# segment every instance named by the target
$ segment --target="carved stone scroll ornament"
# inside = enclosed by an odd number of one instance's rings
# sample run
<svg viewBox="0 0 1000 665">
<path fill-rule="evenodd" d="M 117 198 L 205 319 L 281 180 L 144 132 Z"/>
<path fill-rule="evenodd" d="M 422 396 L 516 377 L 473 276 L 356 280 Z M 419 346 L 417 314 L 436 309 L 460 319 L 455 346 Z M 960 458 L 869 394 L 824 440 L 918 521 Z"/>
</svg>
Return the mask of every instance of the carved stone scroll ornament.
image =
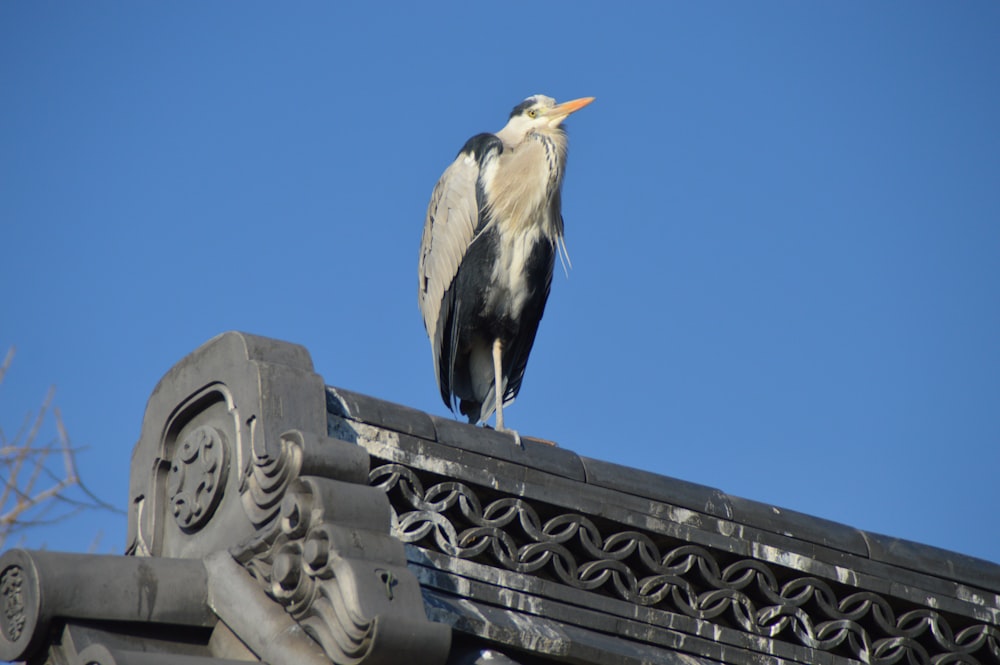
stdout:
<svg viewBox="0 0 1000 665">
<path fill-rule="evenodd" d="M 403 545 L 389 535 L 390 512 L 385 495 L 375 488 L 318 477 L 300 477 L 290 485 L 281 504 L 281 514 L 276 532 L 234 552 L 234 557 L 250 571 L 271 598 L 279 602 L 321 646 L 333 662 L 347 664 L 402 663 L 416 640 L 421 646 L 422 663 L 444 663 L 450 644 L 450 628 L 427 620 L 418 581 L 407 568 Z"/>
<path fill-rule="evenodd" d="M 366 451 L 357 445 L 297 430 L 289 430 L 281 434 L 277 447 L 277 454 L 269 456 L 255 456 L 241 488 L 244 510 L 254 526 L 260 529 L 277 517 L 283 501 L 290 486 L 300 475 L 319 476 L 329 479 L 364 485 L 367 481 L 369 466 L 369 457 Z"/>
<path fill-rule="evenodd" d="M 277 456 L 258 456 L 253 459 L 250 471 L 245 480 L 245 488 L 242 494 L 244 510 L 251 521 L 258 528 L 276 516 L 288 486 L 299 473 L 303 453 L 302 434 L 295 431 L 284 433 L 279 440 Z"/>
<path fill-rule="evenodd" d="M 770 638 L 796 642 L 814 649 L 844 653 L 863 662 L 887 665 L 904 661 L 913 665 L 1000 663 L 1000 632 L 996 627 L 891 599 L 868 591 L 859 591 L 787 568 L 671 540 L 660 534 L 623 529 L 605 536 L 589 517 L 514 496 L 496 497 L 495 491 L 424 474 L 394 462 L 372 469 L 369 482 L 389 495 L 393 509 L 393 531 L 400 540 L 452 556 L 556 581 L 577 589 L 601 594 Z"/>
</svg>

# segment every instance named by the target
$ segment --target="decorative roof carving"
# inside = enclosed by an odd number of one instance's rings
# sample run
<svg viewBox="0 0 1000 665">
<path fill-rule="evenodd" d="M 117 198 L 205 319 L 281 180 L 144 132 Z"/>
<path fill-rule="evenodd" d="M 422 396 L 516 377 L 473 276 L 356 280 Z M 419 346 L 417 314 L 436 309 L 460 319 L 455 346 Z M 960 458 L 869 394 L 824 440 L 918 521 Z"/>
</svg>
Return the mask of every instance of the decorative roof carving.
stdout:
<svg viewBox="0 0 1000 665">
<path fill-rule="evenodd" d="M 907 663 L 935 665 L 946 663 L 1000 663 L 1000 630 L 995 626 L 956 617 L 949 618 L 929 607 L 900 606 L 898 600 L 824 580 L 799 571 L 666 538 L 661 534 L 608 523 L 604 532 L 587 516 L 513 495 L 497 496 L 494 490 L 434 476 L 397 463 L 379 465 L 371 471 L 370 482 L 387 493 L 393 506 L 393 533 L 404 542 L 527 575 L 542 576 L 578 590 L 612 596 L 639 605 L 672 612 L 760 636 L 797 642 L 813 649 L 840 653 L 869 664 L 890 665 L 905 657 Z"/>
<path fill-rule="evenodd" d="M 445 661 L 451 629 L 426 619 L 419 583 L 408 568 L 402 543 L 389 535 L 390 513 L 385 494 L 368 486 L 369 455 L 361 447 L 327 438 L 324 386 L 300 347 L 240 334 L 227 334 L 209 342 L 168 373 L 150 399 L 140 441 L 133 459 L 131 539 L 130 551 L 136 555 L 206 557 L 228 549 L 272 601 L 285 610 L 333 662 L 356 664 L 396 662 L 410 651 L 414 639 L 424 646 L 423 660 L 429 663 Z M 235 575 L 224 566 L 215 564 L 220 575 Z M 256 644 L 257 653 L 268 647 L 266 640 Z"/>
<path fill-rule="evenodd" d="M 697 665 L 1000 664 L 1000 566 L 727 495 L 721 491 L 596 460 L 522 436 L 520 447 L 506 434 L 469 426 L 323 384 L 302 347 L 231 332 L 207 343 L 167 373 L 149 400 L 140 440 L 133 453 L 127 557 L 9 551 L 0 560 L 0 658 L 63 663 L 226 663 L 259 660 L 275 665 L 508 662 L 643 665 L 654 663 Z"/>
<path fill-rule="evenodd" d="M 202 426 L 191 430 L 173 451 L 167 489 L 173 516 L 182 530 L 189 531 L 197 530 L 210 519 L 222 496 L 228 469 L 228 447 L 224 433 L 214 427 Z"/>
<path fill-rule="evenodd" d="M 448 627 L 423 620 L 423 604 L 419 583 L 407 567 L 403 545 L 389 535 L 390 513 L 387 499 L 378 489 L 320 477 L 302 477 L 293 482 L 282 502 L 278 533 L 235 550 L 235 558 L 246 567 L 270 597 L 279 602 L 320 645 L 333 662 L 348 665 L 381 661 L 386 658 L 400 658 L 410 649 L 412 640 L 420 639 L 425 648 L 422 658 L 431 663 L 444 661 L 450 640 Z"/>
</svg>

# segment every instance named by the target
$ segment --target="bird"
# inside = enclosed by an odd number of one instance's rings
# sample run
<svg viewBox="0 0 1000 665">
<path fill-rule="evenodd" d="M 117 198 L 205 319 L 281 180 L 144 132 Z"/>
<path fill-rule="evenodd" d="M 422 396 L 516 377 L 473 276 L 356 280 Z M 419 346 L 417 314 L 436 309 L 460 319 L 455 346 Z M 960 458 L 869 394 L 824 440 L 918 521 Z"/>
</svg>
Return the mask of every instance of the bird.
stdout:
<svg viewBox="0 0 1000 665">
<path fill-rule="evenodd" d="M 486 423 L 494 411 L 496 430 L 512 432 L 519 443 L 517 431 L 505 428 L 503 408 L 517 397 L 550 290 L 556 253 L 560 253 L 567 263 L 560 198 L 568 148 L 564 119 L 594 101 L 589 96 L 557 104 L 551 96 L 532 95 L 514 107 L 504 128 L 494 133 L 479 133 L 467 141 L 436 183 L 427 209 L 418 264 L 418 302 L 432 350 L 434 369 L 442 400 L 454 413 L 455 405 L 471 424 Z"/>
</svg>

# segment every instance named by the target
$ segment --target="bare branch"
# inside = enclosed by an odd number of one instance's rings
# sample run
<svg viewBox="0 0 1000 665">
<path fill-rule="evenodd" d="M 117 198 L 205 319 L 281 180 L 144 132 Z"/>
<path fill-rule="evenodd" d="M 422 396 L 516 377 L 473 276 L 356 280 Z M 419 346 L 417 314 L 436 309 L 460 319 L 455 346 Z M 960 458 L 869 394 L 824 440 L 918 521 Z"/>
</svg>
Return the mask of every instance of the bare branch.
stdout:
<svg viewBox="0 0 1000 665">
<path fill-rule="evenodd" d="M 81 480 L 76 460 L 77 449 L 73 448 L 59 409 L 53 406 L 55 389 L 51 386 L 37 412 L 26 416 L 16 436 L 9 441 L 0 428 L 0 535 L 0 548 L 11 534 L 33 528 L 62 522 L 86 510 L 99 509 L 124 514 L 121 510 L 97 497 Z M 0 368 L 0 383 L 10 366 L 14 353 L 13 346 L 7 353 Z M 54 430 L 54 436 L 42 443 L 43 433 Z"/>
<path fill-rule="evenodd" d="M 0 384 L 2 384 L 4 377 L 12 362 L 15 352 L 15 347 L 11 346 L 8 350 L 6 354 L 3 362 L 0 366 Z"/>
</svg>

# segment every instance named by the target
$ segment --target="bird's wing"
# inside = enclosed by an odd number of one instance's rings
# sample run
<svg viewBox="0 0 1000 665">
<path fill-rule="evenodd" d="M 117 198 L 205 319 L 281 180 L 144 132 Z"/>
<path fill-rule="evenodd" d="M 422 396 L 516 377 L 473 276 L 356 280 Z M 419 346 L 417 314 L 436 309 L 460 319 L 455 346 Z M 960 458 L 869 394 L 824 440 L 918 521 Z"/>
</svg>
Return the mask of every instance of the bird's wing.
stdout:
<svg viewBox="0 0 1000 665">
<path fill-rule="evenodd" d="M 537 245 L 530 258 L 527 269 L 536 275 L 533 281 L 537 286 L 537 290 L 525 305 L 520 322 L 520 331 L 504 354 L 504 373 L 507 378 L 503 399 L 505 404 L 513 401 L 520 390 L 529 357 L 550 291 L 554 266 L 556 247 L 552 244 L 543 242 Z"/>
<path fill-rule="evenodd" d="M 427 333 L 431 341 L 436 374 L 446 405 L 449 401 L 450 386 L 441 385 L 440 366 L 442 355 L 450 358 L 452 350 L 443 348 L 444 326 L 450 315 L 450 303 L 445 301 L 445 296 L 455 277 L 480 223 L 479 180 L 481 163 L 486 155 L 502 150 L 502 144 L 493 134 L 481 134 L 469 140 L 439 180 L 432 194 L 427 212 L 420 251 L 418 270 L 418 301 Z"/>
</svg>

